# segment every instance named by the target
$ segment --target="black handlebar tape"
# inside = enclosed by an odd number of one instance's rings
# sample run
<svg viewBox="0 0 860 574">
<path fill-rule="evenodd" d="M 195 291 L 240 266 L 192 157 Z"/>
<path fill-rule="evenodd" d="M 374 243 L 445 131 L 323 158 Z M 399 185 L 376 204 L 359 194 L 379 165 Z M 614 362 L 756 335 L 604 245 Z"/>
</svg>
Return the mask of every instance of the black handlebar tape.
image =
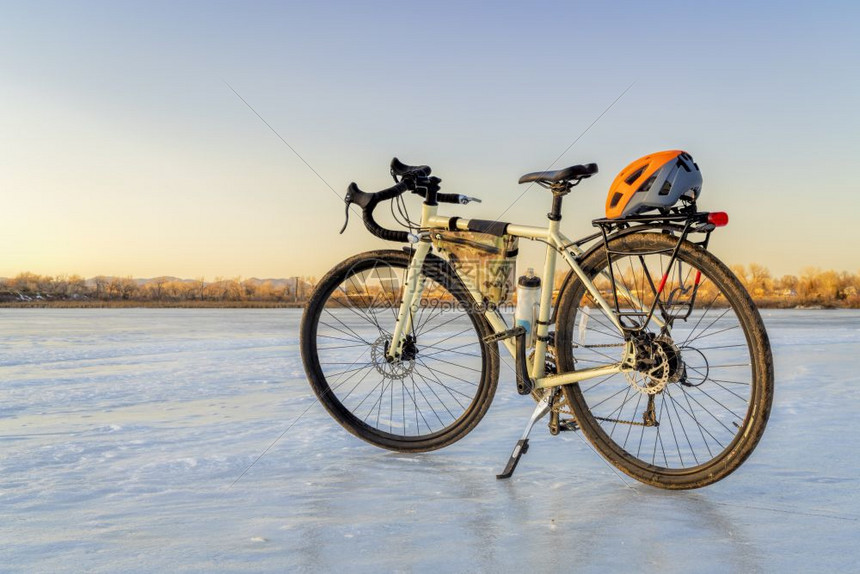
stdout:
<svg viewBox="0 0 860 574">
<path fill-rule="evenodd" d="M 389 241 L 404 243 L 408 241 L 408 234 L 406 231 L 392 230 L 381 227 L 374 219 L 372 213 L 377 203 L 375 202 L 368 208 L 363 210 L 363 220 L 366 228 L 374 235 L 384 240 Z"/>
<path fill-rule="evenodd" d="M 373 212 L 378 203 L 395 198 L 411 188 L 409 181 L 403 181 L 389 188 L 376 192 L 363 192 L 354 182 L 349 185 L 346 200 L 362 207 L 364 225 L 370 233 L 386 241 L 403 242 L 408 242 L 408 233 L 404 231 L 387 229 L 379 225 L 373 217 Z M 436 193 L 437 202 L 458 204 L 460 200 L 460 194 Z"/>
<path fill-rule="evenodd" d="M 405 183 L 401 182 L 389 188 L 380 191 L 373 194 L 376 198 L 377 202 L 392 199 L 402 194 L 407 191 L 408 187 Z"/>
<path fill-rule="evenodd" d="M 375 208 L 379 202 L 392 199 L 404 193 L 408 188 L 404 182 L 375 193 L 362 192 L 353 181 L 348 188 L 346 201 L 355 203 L 361 207 L 365 226 L 372 234 L 386 241 L 407 242 L 408 238 L 407 232 L 383 228 L 376 222 L 372 215 Z"/>
</svg>

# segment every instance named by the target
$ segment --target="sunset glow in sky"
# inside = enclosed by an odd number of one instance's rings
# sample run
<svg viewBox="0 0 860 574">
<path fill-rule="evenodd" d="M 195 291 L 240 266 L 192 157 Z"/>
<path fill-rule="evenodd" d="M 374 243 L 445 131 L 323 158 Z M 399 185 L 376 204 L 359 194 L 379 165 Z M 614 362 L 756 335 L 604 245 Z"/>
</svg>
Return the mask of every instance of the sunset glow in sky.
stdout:
<svg viewBox="0 0 860 574">
<path fill-rule="evenodd" d="M 572 237 L 591 232 L 590 219 L 601 216 L 609 183 L 627 163 L 650 152 L 675 148 L 689 150 L 704 172 L 701 208 L 728 211 L 732 222 L 713 237 L 713 251 L 730 263 L 763 263 L 779 276 L 808 266 L 860 271 L 860 188 L 856 168 L 860 154 L 860 5 L 856 2 L 785 2 L 766 7 L 737 2 L 509 2 L 494 3 L 322 2 L 200 2 L 0 2 L 0 243 L 0 277 L 19 273 L 204 277 L 320 275 L 338 261 L 360 250 L 391 247 L 369 235 L 357 219 L 342 237 L 343 193 L 352 180 L 368 191 L 390 186 L 387 165 L 393 155 L 409 163 L 428 163 L 443 180 L 443 190 L 482 197 L 483 202 L 450 213 L 495 219 L 523 192 L 516 179 L 523 173 L 547 168 L 632 83 L 630 89 L 553 167 L 597 161 L 600 173 L 577 188 L 566 201 L 562 226 Z M 534 186 L 504 217 L 521 223 L 544 224 L 550 195 Z M 322 176 L 323 182 L 230 90 L 228 83 Z M 536 262 L 540 247 L 524 250 Z"/>
</svg>

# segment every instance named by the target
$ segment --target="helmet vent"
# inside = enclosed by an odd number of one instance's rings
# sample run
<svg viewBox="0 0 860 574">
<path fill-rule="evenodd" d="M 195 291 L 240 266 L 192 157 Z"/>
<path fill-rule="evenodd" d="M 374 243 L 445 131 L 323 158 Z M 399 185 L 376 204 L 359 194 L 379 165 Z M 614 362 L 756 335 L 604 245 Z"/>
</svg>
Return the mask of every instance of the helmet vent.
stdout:
<svg viewBox="0 0 860 574">
<path fill-rule="evenodd" d="M 656 178 L 657 174 L 656 173 L 650 176 L 650 178 L 644 182 L 642 186 L 636 191 L 638 192 L 647 192 L 653 184 Z"/>
<path fill-rule="evenodd" d="M 626 184 L 631 185 L 642 175 L 647 168 L 649 164 L 646 164 L 634 172 L 624 180 Z"/>
<path fill-rule="evenodd" d="M 702 175 L 692 156 L 684 151 L 675 149 L 657 152 L 639 158 L 626 166 L 617 174 L 605 196 L 605 211 L 607 219 L 621 219 L 656 210 L 665 215 L 685 209 L 701 195 Z"/>
</svg>

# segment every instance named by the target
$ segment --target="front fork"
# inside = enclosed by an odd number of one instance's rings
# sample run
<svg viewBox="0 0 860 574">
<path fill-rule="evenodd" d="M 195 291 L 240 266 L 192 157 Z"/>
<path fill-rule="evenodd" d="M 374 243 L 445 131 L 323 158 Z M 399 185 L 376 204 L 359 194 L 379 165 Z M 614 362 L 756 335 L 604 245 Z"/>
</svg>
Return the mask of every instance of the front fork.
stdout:
<svg viewBox="0 0 860 574">
<path fill-rule="evenodd" d="M 401 359 L 406 336 L 412 331 L 414 316 L 420 306 L 421 296 L 424 288 L 425 278 L 422 273 L 424 262 L 431 248 L 430 240 L 422 240 L 415 245 L 408 269 L 406 282 L 403 288 L 403 294 L 391 342 L 387 352 L 389 363 Z"/>
</svg>

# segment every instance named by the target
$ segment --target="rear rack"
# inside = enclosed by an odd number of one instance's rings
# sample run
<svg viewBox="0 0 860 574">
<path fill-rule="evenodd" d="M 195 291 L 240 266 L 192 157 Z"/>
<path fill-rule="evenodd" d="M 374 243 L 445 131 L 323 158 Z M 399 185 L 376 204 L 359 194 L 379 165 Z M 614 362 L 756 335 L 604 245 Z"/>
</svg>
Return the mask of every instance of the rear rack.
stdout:
<svg viewBox="0 0 860 574">
<path fill-rule="evenodd" d="M 656 213 L 630 216 L 620 219 L 601 218 L 593 220 L 592 224 L 600 229 L 598 236 L 602 236 L 604 247 L 607 253 L 609 274 L 612 287 L 612 302 L 619 319 L 626 318 L 630 321 L 621 321 L 621 325 L 626 334 L 631 335 L 643 331 L 650 321 L 658 305 L 664 320 L 671 322 L 677 319 L 685 320 L 691 314 L 695 301 L 699 283 L 697 278 L 694 286 L 684 290 L 680 294 L 670 293 L 667 301 L 661 303 L 660 298 L 669 271 L 665 271 L 664 277 L 656 279 L 661 281 L 659 287 L 655 285 L 654 278 L 648 277 L 649 285 L 655 297 L 647 309 L 633 310 L 621 310 L 619 298 L 619 291 L 613 267 L 613 259 L 623 256 L 644 256 L 671 252 L 664 249 L 651 252 L 634 252 L 610 248 L 609 244 L 610 240 L 643 231 L 652 230 L 677 236 L 678 241 L 673 249 L 666 269 L 671 270 L 676 261 L 681 244 L 693 233 L 702 233 L 706 235 L 699 241 L 690 241 L 702 248 L 707 249 L 711 233 L 717 226 L 709 221 L 710 212 L 698 212 L 693 202 L 670 213 Z M 675 313 L 675 309 L 684 311 Z"/>
</svg>

